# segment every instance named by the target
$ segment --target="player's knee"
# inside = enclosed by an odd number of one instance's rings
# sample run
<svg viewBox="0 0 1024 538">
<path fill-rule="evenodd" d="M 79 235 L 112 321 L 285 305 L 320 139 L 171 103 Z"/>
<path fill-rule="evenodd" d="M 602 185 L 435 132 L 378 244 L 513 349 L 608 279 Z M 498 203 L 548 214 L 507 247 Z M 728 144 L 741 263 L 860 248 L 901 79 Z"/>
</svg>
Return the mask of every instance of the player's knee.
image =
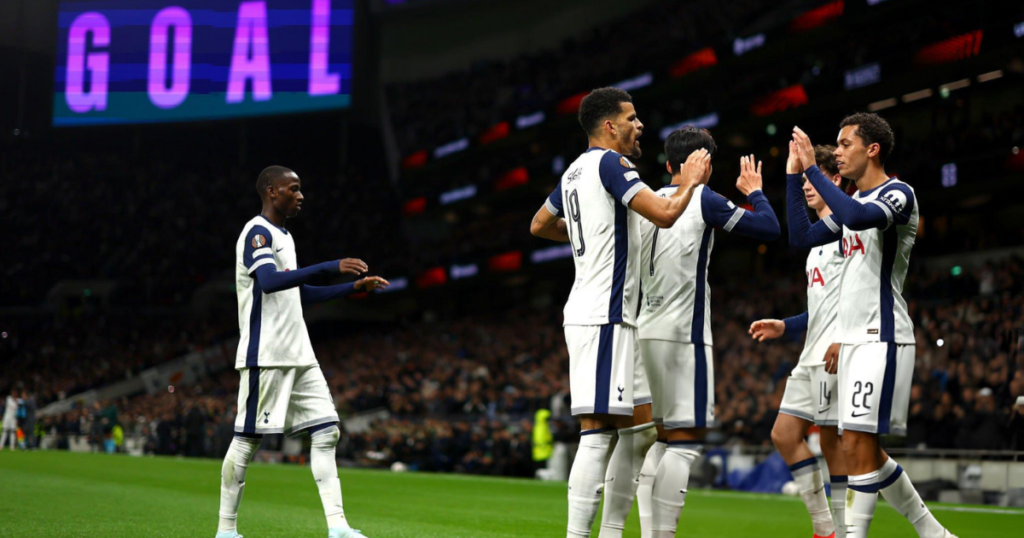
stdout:
<svg viewBox="0 0 1024 538">
<path fill-rule="evenodd" d="M 311 442 L 312 446 L 319 448 L 328 448 L 332 449 L 336 446 L 340 439 L 340 432 L 336 425 L 331 425 L 331 426 L 312 433 Z"/>
<path fill-rule="evenodd" d="M 781 451 L 786 451 L 795 447 L 802 438 L 798 438 L 789 431 L 778 422 L 776 422 L 771 433 L 771 439 L 775 447 Z"/>
</svg>

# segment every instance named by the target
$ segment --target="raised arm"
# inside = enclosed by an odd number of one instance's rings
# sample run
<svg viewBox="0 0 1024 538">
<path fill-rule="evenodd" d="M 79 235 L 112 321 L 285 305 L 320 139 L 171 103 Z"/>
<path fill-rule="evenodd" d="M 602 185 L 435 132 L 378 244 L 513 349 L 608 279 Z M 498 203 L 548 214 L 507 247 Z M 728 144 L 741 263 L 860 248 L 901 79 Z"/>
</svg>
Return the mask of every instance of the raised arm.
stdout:
<svg viewBox="0 0 1024 538">
<path fill-rule="evenodd" d="M 881 195 L 871 203 L 863 204 L 847 195 L 827 178 L 814 162 L 813 146 L 808 136 L 800 128 L 795 128 L 793 136 L 802 162 L 806 164 L 805 174 L 836 217 L 847 227 L 857 231 L 875 228 L 885 229 L 893 223 L 895 214 L 908 207 L 913 207 L 908 203 L 906 193 L 902 204 L 897 208 L 895 203 L 887 207 Z"/>
<path fill-rule="evenodd" d="M 796 143 L 790 140 L 789 147 L 790 152 L 787 161 L 787 175 L 786 192 L 790 246 L 797 248 L 809 248 L 836 242 L 841 239 L 842 231 L 842 224 L 836 221 L 835 216 L 831 215 L 812 224 L 808 215 L 805 197 L 802 189 L 803 175 L 803 169 L 797 152 Z"/>
<path fill-rule="evenodd" d="M 633 193 L 627 203 L 630 208 L 653 223 L 660 228 L 670 228 L 678 219 L 689 205 L 696 187 L 701 183 L 710 160 L 710 154 L 704 148 L 693 152 L 682 166 L 683 183 L 671 197 L 661 198 L 648 189 L 641 189 Z"/>
<path fill-rule="evenodd" d="M 755 167 L 755 159 L 753 155 L 741 157 L 741 174 L 737 181 L 737 189 L 747 196 L 747 200 L 753 206 L 753 212 L 740 208 L 708 188 L 703 189 L 701 196 L 702 214 L 706 223 L 730 232 L 763 240 L 775 240 L 780 234 L 780 227 L 776 216 L 770 204 L 761 189 L 762 185 L 759 162 Z"/>
<path fill-rule="evenodd" d="M 561 181 L 549 196 L 545 203 L 537 212 L 533 218 L 530 230 L 532 235 L 556 241 L 565 242 L 570 242 L 565 220 L 562 218 L 563 212 Z"/>
</svg>

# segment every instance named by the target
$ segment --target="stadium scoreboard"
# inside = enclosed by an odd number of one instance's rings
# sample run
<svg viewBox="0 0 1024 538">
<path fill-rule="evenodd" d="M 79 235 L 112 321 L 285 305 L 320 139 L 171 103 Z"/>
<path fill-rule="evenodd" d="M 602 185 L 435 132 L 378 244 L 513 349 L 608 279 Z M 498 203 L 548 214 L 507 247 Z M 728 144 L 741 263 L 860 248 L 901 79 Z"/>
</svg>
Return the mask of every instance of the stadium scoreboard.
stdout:
<svg viewBox="0 0 1024 538">
<path fill-rule="evenodd" d="M 62 1 L 59 6 L 53 120 L 55 126 L 189 121 L 346 108 L 351 100 L 352 76 L 354 0 L 109 0 L 105 1 Z"/>
</svg>

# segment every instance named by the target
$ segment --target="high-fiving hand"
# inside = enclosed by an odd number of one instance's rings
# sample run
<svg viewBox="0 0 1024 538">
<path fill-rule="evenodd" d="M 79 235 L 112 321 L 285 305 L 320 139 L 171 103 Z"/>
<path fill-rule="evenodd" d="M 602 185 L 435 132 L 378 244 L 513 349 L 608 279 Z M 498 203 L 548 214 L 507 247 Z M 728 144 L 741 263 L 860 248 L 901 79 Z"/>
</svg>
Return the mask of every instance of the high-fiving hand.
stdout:
<svg viewBox="0 0 1024 538">
<path fill-rule="evenodd" d="M 795 141 L 791 140 L 789 143 L 789 152 L 786 164 L 786 174 L 802 174 L 804 171 L 804 167 L 799 156 Z"/>
<path fill-rule="evenodd" d="M 739 191 L 746 196 L 750 195 L 754 191 L 762 189 L 761 162 L 757 161 L 755 167 L 755 159 L 753 155 L 741 157 L 741 173 L 737 180 L 736 186 Z"/>
<path fill-rule="evenodd" d="M 798 127 L 794 127 L 792 138 L 795 144 L 797 153 L 804 171 L 812 166 L 816 165 L 814 147 L 808 135 Z"/>
</svg>

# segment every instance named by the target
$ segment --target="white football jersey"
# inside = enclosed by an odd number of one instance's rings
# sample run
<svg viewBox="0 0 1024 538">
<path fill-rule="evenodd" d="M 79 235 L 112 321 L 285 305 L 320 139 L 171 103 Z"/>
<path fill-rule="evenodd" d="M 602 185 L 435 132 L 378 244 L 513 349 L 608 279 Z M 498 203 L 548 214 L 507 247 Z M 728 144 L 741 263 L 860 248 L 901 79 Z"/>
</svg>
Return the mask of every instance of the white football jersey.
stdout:
<svg viewBox="0 0 1024 538">
<path fill-rule="evenodd" d="M 843 226 L 842 246 L 845 262 L 842 267 L 837 341 L 846 344 L 877 342 L 890 342 L 900 344 L 915 344 L 913 327 L 902 292 L 912 248 L 916 237 L 919 219 L 919 210 L 914 191 L 909 185 L 894 177 L 872 191 L 856 193 L 853 198 L 863 204 L 875 204 L 885 212 L 888 222 L 887 228 L 855 231 Z"/>
<path fill-rule="evenodd" d="M 547 198 L 546 207 L 551 213 L 565 218 L 575 263 L 575 281 L 564 309 L 564 325 L 600 325 L 619 322 L 635 327 L 639 282 L 640 234 L 639 227 L 640 215 L 628 209 L 628 204 L 639 191 L 647 188 L 629 160 L 614 151 L 592 146 L 567 168 L 554 192 Z"/>
<path fill-rule="evenodd" d="M 844 260 L 839 240 L 825 245 L 812 248 L 808 255 L 806 263 L 808 321 L 805 344 L 799 359 L 799 366 L 824 366 L 823 359 L 828 347 L 835 342 L 834 337 L 838 312 L 841 274 Z"/>
<path fill-rule="evenodd" d="M 236 369 L 255 367 L 293 367 L 317 364 L 303 316 L 300 287 L 283 290 L 270 294 L 264 293 L 254 275 L 255 270 L 262 265 L 272 264 L 280 271 L 297 270 L 298 266 L 293 237 L 287 230 L 277 227 L 260 214 L 245 225 L 236 244 L 236 285 L 240 333 L 235 365 Z"/>
<path fill-rule="evenodd" d="M 705 185 L 695 187 L 691 202 L 672 228 L 660 229 L 647 219 L 642 219 L 641 283 L 643 294 L 639 316 L 639 337 L 643 340 L 652 339 L 691 343 L 713 344 L 710 322 L 711 290 L 707 278 L 707 268 L 714 241 L 714 230 L 704 220 L 702 199 Z M 676 192 L 677 185 L 670 185 L 658 190 L 658 196 L 668 197 Z"/>
</svg>

